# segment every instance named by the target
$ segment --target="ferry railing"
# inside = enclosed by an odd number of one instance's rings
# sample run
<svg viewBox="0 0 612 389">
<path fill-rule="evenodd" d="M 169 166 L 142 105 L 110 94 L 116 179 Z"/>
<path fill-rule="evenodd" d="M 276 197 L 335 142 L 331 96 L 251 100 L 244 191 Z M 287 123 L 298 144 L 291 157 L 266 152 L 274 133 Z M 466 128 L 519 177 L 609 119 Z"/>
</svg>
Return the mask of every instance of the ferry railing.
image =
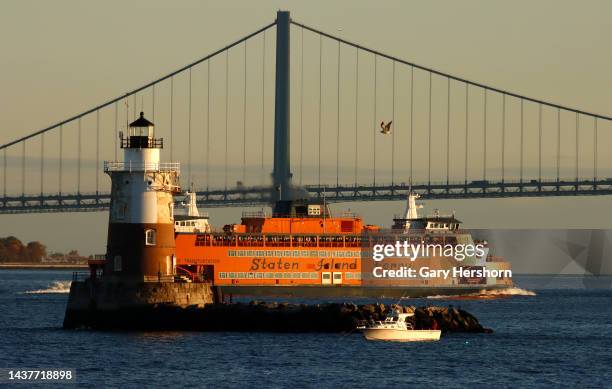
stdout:
<svg viewBox="0 0 612 389">
<path fill-rule="evenodd" d="M 457 244 L 456 235 L 470 232 L 466 230 L 460 230 L 440 232 L 420 229 L 404 233 L 393 230 L 379 232 L 372 234 L 347 236 L 343 235 L 322 237 L 315 235 L 299 234 L 271 235 L 252 233 L 229 235 L 225 233 L 214 233 L 203 235 L 198 235 L 195 242 L 195 246 L 236 247 L 268 247 L 272 248 L 281 247 L 293 248 L 298 247 L 319 247 L 323 248 L 332 247 L 363 247 L 375 244 L 392 244 L 398 241 L 407 241 L 412 244 Z"/>
<path fill-rule="evenodd" d="M 505 262 L 505 260 L 503 257 L 499 256 L 488 255 L 486 259 L 486 262 Z"/>
<path fill-rule="evenodd" d="M 339 218 L 361 218 L 361 215 L 351 211 L 342 211 L 340 214 Z"/>
<path fill-rule="evenodd" d="M 242 218 L 262 218 L 271 216 L 266 212 L 262 210 L 260 211 L 243 211 L 242 214 Z"/>
<path fill-rule="evenodd" d="M 190 270 L 178 265 L 176 266 L 175 267 L 175 275 L 180 276 L 180 275 L 184 275 L 186 276 L 193 281 L 193 280 L 195 277 L 195 276 L 194 272 L 190 271 Z"/>
</svg>

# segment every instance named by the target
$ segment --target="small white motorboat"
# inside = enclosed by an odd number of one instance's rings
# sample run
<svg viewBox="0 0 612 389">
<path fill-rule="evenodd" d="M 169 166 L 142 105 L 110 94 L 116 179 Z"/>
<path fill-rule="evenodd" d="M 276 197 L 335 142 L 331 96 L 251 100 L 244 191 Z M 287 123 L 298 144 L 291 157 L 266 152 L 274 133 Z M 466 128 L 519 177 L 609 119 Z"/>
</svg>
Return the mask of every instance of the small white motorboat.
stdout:
<svg viewBox="0 0 612 389">
<path fill-rule="evenodd" d="M 438 341 L 441 335 L 441 331 L 436 329 L 426 330 L 415 330 L 411 323 L 407 322 L 406 318 L 415 315 L 411 313 L 399 313 L 394 310 L 387 315 L 384 321 L 379 321 L 367 326 L 358 327 L 357 329 L 362 331 L 367 340 L 376 340 L 404 342 L 419 341 Z"/>
</svg>

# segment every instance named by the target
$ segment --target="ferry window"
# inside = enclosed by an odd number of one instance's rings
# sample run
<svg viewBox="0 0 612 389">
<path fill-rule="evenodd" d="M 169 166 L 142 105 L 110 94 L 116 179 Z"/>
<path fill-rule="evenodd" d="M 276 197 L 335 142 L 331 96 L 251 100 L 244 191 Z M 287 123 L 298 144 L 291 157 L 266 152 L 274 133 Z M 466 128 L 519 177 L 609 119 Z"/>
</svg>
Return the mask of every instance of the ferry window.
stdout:
<svg viewBox="0 0 612 389">
<path fill-rule="evenodd" d="M 152 229 L 149 229 L 145 230 L 145 243 L 146 245 L 151 246 L 156 245 L 156 230 Z"/>
</svg>

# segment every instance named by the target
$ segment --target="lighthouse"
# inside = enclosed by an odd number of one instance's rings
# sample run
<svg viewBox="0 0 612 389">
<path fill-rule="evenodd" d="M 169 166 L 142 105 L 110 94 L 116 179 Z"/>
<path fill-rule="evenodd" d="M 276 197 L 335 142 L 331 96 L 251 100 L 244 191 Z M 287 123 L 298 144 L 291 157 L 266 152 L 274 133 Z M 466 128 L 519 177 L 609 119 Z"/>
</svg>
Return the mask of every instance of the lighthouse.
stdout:
<svg viewBox="0 0 612 389">
<path fill-rule="evenodd" d="M 140 117 L 129 125 L 126 130 L 127 134 L 119 133 L 124 161 L 104 161 L 104 171 L 111 177 L 111 193 L 106 258 L 103 262 L 103 274 L 100 278 L 97 273 L 98 262 L 90 262 L 90 276 L 82 280 L 77 277 L 72 282 L 64 319 L 64 328 L 90 327 L 95 328 L 147 328 L 152 325 L 150 321 L 143 321 L 143 317 L 158 318 L 156 308 L 160 304 L 182 307 L 201 306 L 220 300 L 220 293 L 209 283 L 186 282 L 175 279 L 175 248 L 174 195 L 180 193 L 179 177 L 181 164 L 173 162 L 160 162 L 160 152 L 163 147 L 163 138 L 155 138 L 155 126 L 140 112 Z"/>
<path fill-rule="evenodd" d="M 129 125 L 126 134 L 120 133 L 120 141 L 123 152 L 123 161 L 105 161 L 104 170 L 111 178 L 111 197 L 109 219 L 105 275 L 133 279 L 139 281 L 155 281 L 172 280 L 175 262 L 174 211 L 173 195 L 180 192 L 179 177 L 181 164 L 174 162 L 160 162 L 160 152 L 163 147 L 163 138 L 156 138 L 154 124 L 145 118 L 142 111 L 140 117 Z"/>
</svg>

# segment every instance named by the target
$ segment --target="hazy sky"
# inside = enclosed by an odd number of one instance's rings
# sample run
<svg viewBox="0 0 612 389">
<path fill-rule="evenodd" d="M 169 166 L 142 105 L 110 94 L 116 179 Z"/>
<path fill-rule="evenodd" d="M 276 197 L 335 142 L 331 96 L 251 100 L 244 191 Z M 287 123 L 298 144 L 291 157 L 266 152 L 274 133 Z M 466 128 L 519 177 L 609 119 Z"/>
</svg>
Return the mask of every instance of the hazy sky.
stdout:
<svg viewBox="0 0 612 389">
<path fill-rule="evenodd" d="M 180 1 L 107 1 L 101 2 L 4 0 L 0 5 L 0 145 L 87 109 L 176 69 L 274 20 L 278 8 L 290 10 L 292 19 L 410 61 L 514 92 L 605 115 L 612 115 L 612 53 L 608 50 L 612 27 L 608 16 L 612 13 L 612 3 L 605 1 L 335 1 Z M 440 201 L 427 204 L 429 209 L 456 210 L 461 219 L 474 227 L 519 228 L 555 228 L 566 227 L 611 228 L 607 211 L 612 201 L 609 197 Z M 107 215 L 103 213 L 0 216 L 0 236 L 13 234 L 24 240 L 39 240 L 56 250 L 76 248 L 85 253 L 104 253 Z M 393 214 L 402 212 L 404 205 L 399 202 L 337 205 L 338 209 L 349 207 L 360 212 L 372 223 L 389 224 Z M 316 103 L 310 98 L 317 93 L 318 79 L 313 72 L 306 74 L 306 100 L 307 126 L 316 122 Z M 388 93 L 389 66 L 381 62 L 379 69 L 381 80 L 379 115 L 389 117 Z M 607 152 L 612 126 L 602 127 L 599 150 L 602 168 L 607 173 L 612 167 L 612 158 Z M 214 225 L 237 221 L 241 209 L 211 210 Z M 591 135 L 583 143 L 581 164 L 587 166 Z M 564 142 L 562 158 L 571 160 L 572 143 Z M 256 85 L 259 69 L 249 67 L 249 79 Z M 249 169 L 258 169 L 257 156 L 249 154 Z M 247 116 L 258 123 L 261 119 L 254 109 Z M 232 96 L 230 104 L 235 107 L 240 105 L 240 96 Z M 305 45 L 316 50 L 316 42 L 307 37 Z M 267 111 L 267 128 L 271 131 L 272 113 Z M 264 155 L 268 163 L 272 155 L 269 147 Z M 292 111 L 292 132 L 295 128 L 296 113 Z M 491 146 L 491 158 L 497 158 L 495 146 Z M 273 68 L 266 73 L 269 81 L 273 79 Z M 28 156 L 36 157 L 37 150 L 28 150 Z M 365 87 L 363 104 L 369 108 Z M 398 91 L 399 99 L 407 93 L 406 89 Z M 91 158 L 91 149 L 85 149 L 86 158 Z M 474 164 L 474 176 L 482 168 Z M 268 38 L 271 48 L 274 40 L 271 33 Z M 160 88 L 159 97 L 161 102 L 165 92 Z M 241 67 L 239 55 L 234 66 Z M 397 75 L 405 81 L 407 73 Z M 218 113 L 222 105 L 212 107 Z M 199 72 L 194 78 L 203 81 Z M 389 167 L 381 162 L 381 170 Z M 185 113 L 184 105 L 177 110 Z M 99 180 L 109 180 L 101 174 Z M 104 142 L 111 142 L 112 134 Z M 480 98 L 474 90 L 474 99 Z"/>
</svg>

